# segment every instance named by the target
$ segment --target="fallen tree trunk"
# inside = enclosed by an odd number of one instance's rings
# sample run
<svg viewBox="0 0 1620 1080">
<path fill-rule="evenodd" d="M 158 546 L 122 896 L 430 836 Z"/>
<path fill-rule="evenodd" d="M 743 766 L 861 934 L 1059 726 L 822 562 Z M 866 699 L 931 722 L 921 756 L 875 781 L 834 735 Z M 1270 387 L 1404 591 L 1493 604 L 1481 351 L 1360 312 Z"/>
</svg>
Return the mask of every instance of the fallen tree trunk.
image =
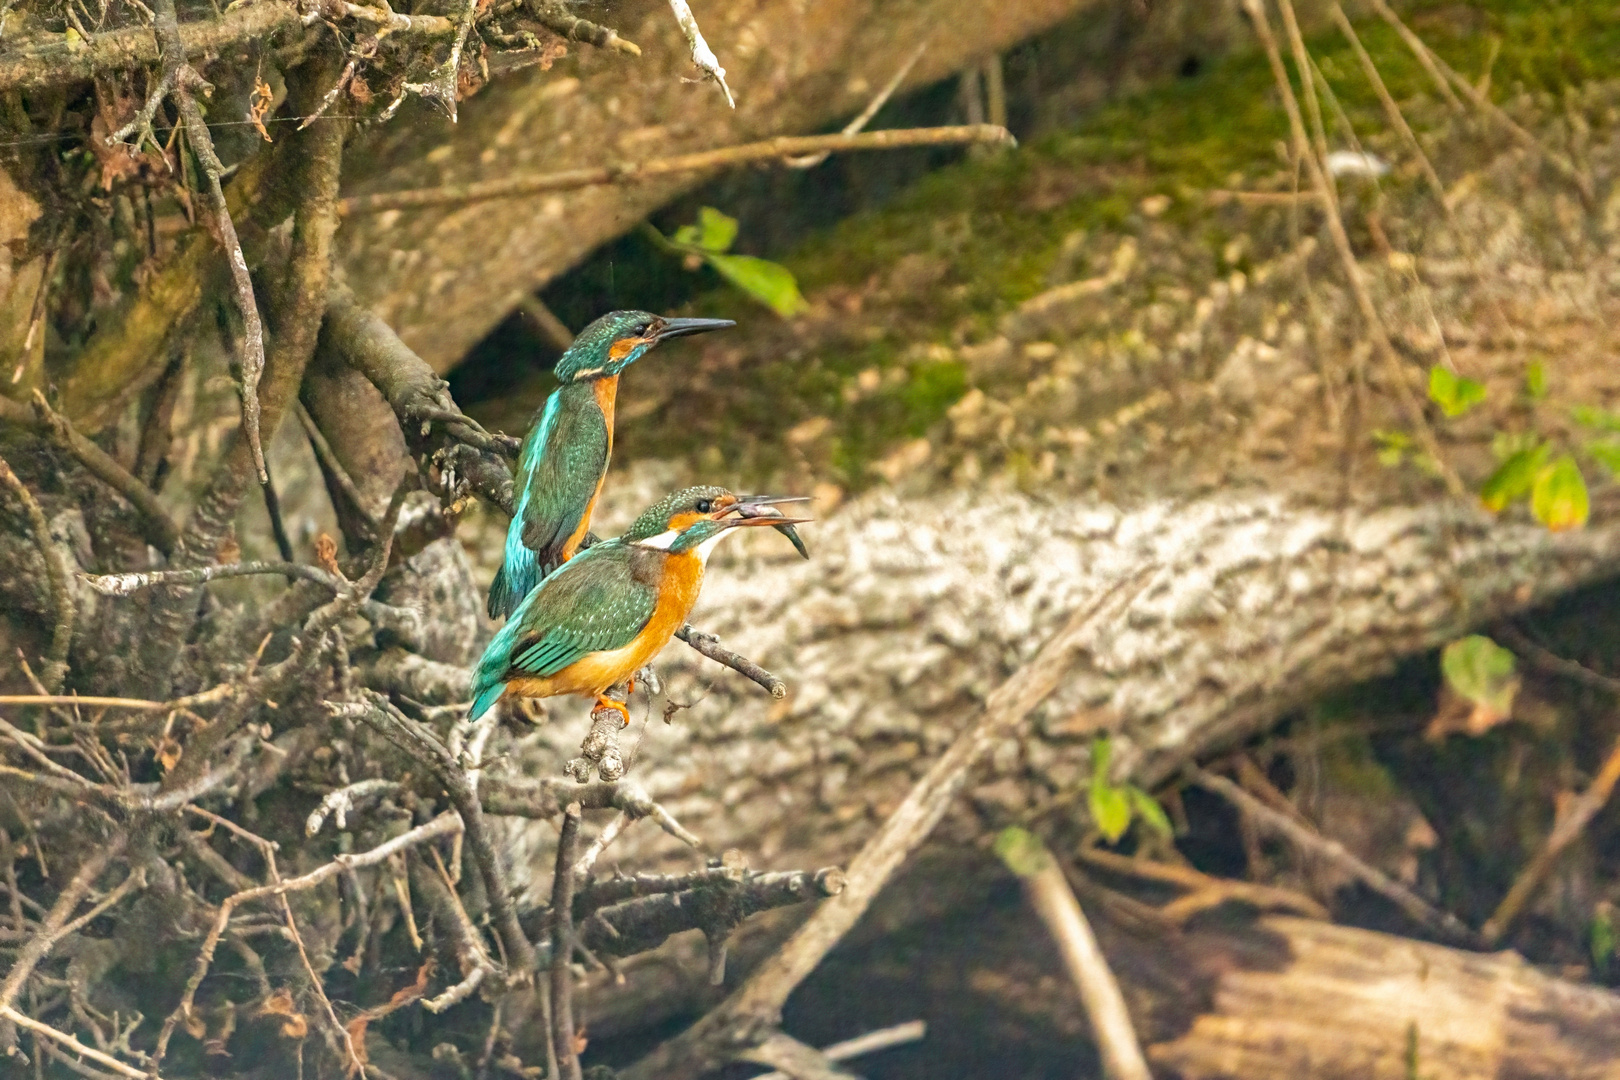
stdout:
<svg viewBox="0 0 1620 1080">
<path fill-rule="evenodd" d="M 1087 749 L 1097 729 L 1114 730 L 1117 770 L 1154 785 L 1202 754 L 1251 735 L 1279 716 L 1332 688 L 1387 673 L 1403 657 L 1442 644 L 1484 621 L 1522 610 L 1615 572 L 1620 526 L 1610 521 L 1565 535 L 1449 504 L 1352 509 L 1343 516 L 1295 497 L 1227 493 L 1119 507 L 1085 499 L 1045 506 L 1029 498 L 965 493 L 915 501 L 875 493 L 813 529 L 814 561 L 802 564 L 761 537 L 714 561 L 695 622 L 787 680 L 792 694 L 781 704 L 682 647 L 667 650 L 660 662 L 674 701 L 700 701 L 670 725 L 649 722 L 633 756 L 632 773 L 713 847 L 743 846 L 768 859 L 805 863 L 851 851 L 976 711 L 988 689 L 1015 670 L 1075 610 L 1124 580 L 1135 593 L 1127 618 L 1100 629 L 1069 678 L 1019 738 L 1007 740 L 973 797 L 988 818 L 1006 820 L 1088 776 Z M 587 724 L 565 702 L 538 736 L 557 764 L 573 755 Z M 621 842 L 626 863 L 648 866 L 659 838 L 646 831 Z"/>
<path fill-rule="evenodd" d="M 1511 1076 L 1523 1080 L 1592 1080 L 1620 1077 L 1620 996 L 1599 987 L 1570 983 L 1541 973 L 1512 952 L 1484 956 L 1370 931 L 1281 916 L 1264 918 L 1250 935 L 1195 934 L 1173 952 L 1177 958 L 1210 969 L 1219 961 L 1210 1008 L 1195 1017 L 1186 1033 L 1148 1049 L 1153 1065 L 1185 1080 L 1289 1080 L 1306 1075 L 1319 1080 L 1481 1080 Z"/>
</svg>

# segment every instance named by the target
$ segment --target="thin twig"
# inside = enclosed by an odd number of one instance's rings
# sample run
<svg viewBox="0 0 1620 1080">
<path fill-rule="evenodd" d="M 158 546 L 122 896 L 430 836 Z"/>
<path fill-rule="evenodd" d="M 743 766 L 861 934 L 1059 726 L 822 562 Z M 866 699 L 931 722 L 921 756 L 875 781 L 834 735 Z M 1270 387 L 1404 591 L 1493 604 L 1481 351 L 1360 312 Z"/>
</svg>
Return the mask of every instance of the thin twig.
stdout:
<svg viewBox="0 0 1620 1080">
<path fill-rule="evenodd" d="M 373 514 L 357 485 L 339 460 L 335 452 L 314 419 L 301 402 L 294 402 L 294 410 L 322 470 L 337 486 L 356 513 L 360 515 L 366 528 L 375 536 L 376 522 Z"/>
<path fill-rule="evenodd" d="M 93 442 L 78 432 L 66 418 L 51 408 L 43 394 L 36 390 L 31 400 L 32 409 L 0 396 L 0 421 L 44 432 L 66 449 L 94 476 L 110 486 L 134 506 L 143 537 L 166 556 L 172 552 L 179 535 L 177 527 L 149 488 Z"/>
<path fill-rule="evenodd" d="M 1566 156 L 1542 145 L 1539 139 L 1516 122 L 1489 98 L 1482 88 L 1474 84 L 1453 69 L 1408 28 L 1384 0 L 1369 0 L 1375 11 L 1397 31 L 1455 108 L 1462 106 L 1450 88 L 1455 87 L 1489 118 L 1505 130 L 1520 144 L 1542 156 L 1575 185 L 1587 207 L 1593 206 L 1595 195 L 1592 179 Z"/>
<path fill-rule="evenodd" d="M 320 832 L 328 816 L 334 817 L 337 828 L 341 830 L 347 827 L 346 815 L 359 800 L 395 793 L 403 786 L 397 781 L 381 778 L 372 778 L 347 785 L 326 795 L 318 806 L 307 818 L 305 828 L 306 836 L 313 836 Z"/>
<path fill-rule="evenodd" d="M 65 677 L 75 618 L 75 607 L 68 589 L 68 573 L 65 561 L 51 538 L 49 524 L 39 503 L 4 459 L 0 457 L 0 481 L 12 490 L 23 504 L 37 548 L 45 567 L 55 619 L 51 642 L 40 677 L 47 690 L 59 689 Z"/>
<path fill-rule="evenodd" d="M 843 1061 L 918 1041 L 926 1036 L 927 1026 L 925 1021 L 919 1019 L 878 1030 L 822 1048 L 819 1052 L 821 1056 L 832 1062 Z M 776 1071 L 757 1076 L 752 1080 L 791 1080 L 787 1073 Z"/>
<path fill-rule="evenodd" d="M 969 771 L 1056 688 L 1071 668 L 1074 653 L 1085 646 L 1098 625 L 1117 619 L 1152 578 L 1155 566 L 1118 582 L 1078 609 L 1030 662 L 990 694 L 983 712 L 927 771 L 848 867 L 845 888 L 818 908 L 772 958 L 760 965 L 740 988 L 696 1024 L 620 1074 L 628 1080 L 689 1080 L 734 1057 L 768 1035 L 788 997 L 860 918 L 899 866 L 931 833 L 965 785 Z"/>
<path fill-rule="evenodd" d="M 1536 643 L 1516 627 L 1506 623 L 1494 630 L 1516 653 L 1522 653 L 1533 666 L 1541 670 L 1556 674 L 1586 686 L 1620 696 L 1620 679 L 1604 675 L 1578 662 L 1561 657 Z"/>
<path fill-rule="evenodd" d="M 987 124 L 862 132 L 856 135 L 783 136 L 759 142 L 640 162 L 632 162 L 464 184 L 350 197 L 339 202 L 339 212 L 349 216 L 386 210 L 459 205 L 492 199 L 513 198 L 594 186 L 642 181 L 673 174 L 754 163 L 820 151 L 845 152 L 973 143 L 1013 145 L 1014 139 L 1006 129 Z"/>
<path fill-rule="evenodd" d="M 1118 983 L 1064 874 L 1038 837 L 1022 830 L 1008 830 L 997 843 L 997 852 L 1021 881 L 1027 898 L 1054 940 L 1084 1005 L 1109 1080 L 1152 1080 Z"/>
<path fill-rule="evenodd" d="M 431 72 L 427 81 L 418 83 L 408 82 L 404 84 L 404 90 L 435 101 L 445 110 L 452 123 L 457 122 L 457 102 L 459 71 L 463 51 L 477 12 L 478 0 L 466 0 L 456 27 L 456 34 L 448 57 Z"/>
<path fill-rule="evenodd" d="M 738 1055 L 740 1060 L 778 1067 L 779 1074 L 784 1073 L 796 1080 L 860 1080 L 854 1075 L 838 1067 L 820 1051 L 791 1037 L 780 1031 L 774 1031 L 756 1045 Z"/>
<path fill-rule="evenodd" d="M 842 129 L 841 135 L 850 136 L 860 133 L 899 87 L 926 50 L 928 41 L 925 37 L 904 63 L 861 112 Z M 783 163 L 791 168 L 803 170 L 819 166 L 830 156 L 831 150 L 825 150 L 818 153 L 784 158 Z"/>
<path fill-rule="evenodd" d="M 1249 15 L 1269 61 L 1288 117 L 1296 154 L 1304 161 L 1325 213 L 1326 222 L 1352 292 L 1374 346 L 1387 367 L 1398 405 L 1429 455 L 1449 491 L 1456 498 L 1468 498 L 1468 490 L 1446 458 L 1410 387 L 1404 362 L 1395 349 L 1381 315 L 1366 284 L 1345 229 L 1334 190 L 1326 174 L 1325 167 L 1313 151 L 1295 95 L 1261 0 L 1243 0 L 1243 7 Z"/>
<path fill-rule="evenodd" d="M 581 1080 L 582 1074 L 577 1052 L 572 1003 L 573 974 L 572 957 L 575 941 L 572 911 L 575 875 L 573 870 L 582 810 L 579 803 L 573 801 L 565 809 L 558 842 L 551 907 L 552 921 L 550 972 L 550 994 L 552 1017 L 551 1037 L 563 1080 Z"/>
<path fill-rule="evenodd" d="M 1561 807 L 1551 831 L 1531 861 L 1521 872 L 1481 930 L 1481 936 L 1487 945 L 1495 947 L 1551 872 L 1560 856 L 1583 832 L 1592 819 L 1607 805 L 1620 776 L 1620 740 L 1616 740 L 1602 766 L 1588 787 Z"/>
<path fill-rule="evenodd" d="M 1191 868 L 1126 856 L 1093 847 L 1081 847 L 1076 856 L 1090 866 L 1113 873 L 1189 889 L 1192 893 L 1162 907 L 1159 912 L 1176 923 L 1184 922 L 1187 915 L 1207 908 L 1206 900 L 1213 896 L 1249 904 L 1262 909 L 1281 909 L 1319 920 L 1327 920 L 1331 915 L 1321 904 L 1309 896 L 1284 888 L 1211 876 Z"/>
<path fill-rule="evenodd" d="M 765 689 L 777 700 L 787 697 L 787 686 L 784 681 L 747 658 L 724 648 L 716 635 L 706 633 L 686 624 L 674 635 L 699 653 L 740 673 Z"/>
<path fill-rule="evenodd" d="M 1358 858 L 1338 842 L 1324 837 L 1272 808 L 1231 781 L 1201 769 L 1193 768 L 1187 774 L 1192 781 L 1227 800 L 1252 820 L 1287 840 L 1303 851 L 1319 857 L 1353 877 L 1389 900 L 1416 922 L 1445 939 L 1467 946 L 1478 946 L 1480 936 L 1450 913 L 1434 908 L 1404 886 Z"/>
<path fill-rule="evenodd" d="M 735 100 L 725 78 L 725 70 L 719 66 L 718 59 L 705 40 L 689 5 L 686 0 L 668 0 L 677 21 L 690 46 L 692 62 L 703 72 L 703 78 L 713 79 L 722 91 L 729 106 L 735 110 Z"/>
<path fill-rule="evenodd" d="M 464 835 L 482 879 L 491 920 L 506 952 L 509 984 L 520 985 L 531 978 L 535 963 L 533 946 L 522 931 L 514 911 L 502 868 L 495 851 L 477 792 L 470 786 L 465 772 L 445 745 L 430 729 L 403 714 L 380 694 L 365 690 L 366 703 L 355 706 L 328 706 L 336 714 L 353 715 L 366 722 L 408 753 L 423 760 L 437 772 L 463 822 Z"/>
<path fill-rule="evenodd" d="M 80 1043 L 76 1037 L 25 1015 L 10 1006 L 0 1007 L 0 1018 L 58 1043 L 75 1053 L 113 1070 L 130 1080 L 162 1080 L 154 1065 L 148 1070 L 137 1069 L 103 1052 Z"/>
<path fill-rule="evenodd" d="M 113 842 L 91 852 L 56 900 L 37 932 L 27 943 L 13 961 L 4 981 L 0 983 L 0 1010 L 10 1009 L 35 968 L 68 931 L 69 917 L 110 861 L 122 851 L 127 838 L 120 833 Z"/>
<path fill-rule="evenodd" d="M 582 879 L 587 876 L 601 855 L 637 818 L 622 810 L 608 825 L 603 828 L 573 866 L 573 871 L 576 876 Z"/>
<path fill-rule="evenodd" d="M 260 404 L 257 389 L 265 364 L 263 329 L 245 257 L 221 185 L 226 170 L 216 154 L 210 132 L 192 93 L 196 90 L 211 94 L 212 88 L 187 62 L 174 0 L 154 0 L 154 29 L 161 46 L 162 75 L 159 86 L 146 104 L 149 110 L 165 95 L 172 93 L 185 127 L 188 140 L 207 181 L 207 194 L 216 236 L 226 254 L 244 327 L 241 379 L 244 434 L 251 450 L 254 467 L 260 483 L 269 483 L 260 438 Z M 145 127 L 150 129 L 150 113 L 146 113 Z"/>
<path fill-rule="evenodd" d="M 445 813 L 359 855 L 339 855 L 334 860 L 298 877 L 281 880 L 231 895 L 221 904 L 201 949 L 191 976 L 186 983 L 180 1002 L 165 1021 L 159 1033 L 153 1057 L 154 1062 L 161 1061 L 175 1029 L 191 1013 L 196 992 L 207 973 L 220 939 L 229 923 L 234 909 L 244 903 L 309 889 L 345 872 L 381 864 L 400 852 L 419 844 L 460 832 L 463 826 L 460 817 L 454 813 Z"/>
<path fill-rule="evenodd" d="M 1373 87 L 1389 122 L 1399 133 L 1408 150 L 1415 155 L 1423 170 L 1426 180 L 1449 219 L 1453 215 L 1447 202 L 1445 188 L 1427 155 L 1386 85 L 1376 65 L 1366 50 L 1353 25 L 1336 1 L 1330 8 L 1330 15 L 1354 51 L 1365 75 Z"/>
</svg>

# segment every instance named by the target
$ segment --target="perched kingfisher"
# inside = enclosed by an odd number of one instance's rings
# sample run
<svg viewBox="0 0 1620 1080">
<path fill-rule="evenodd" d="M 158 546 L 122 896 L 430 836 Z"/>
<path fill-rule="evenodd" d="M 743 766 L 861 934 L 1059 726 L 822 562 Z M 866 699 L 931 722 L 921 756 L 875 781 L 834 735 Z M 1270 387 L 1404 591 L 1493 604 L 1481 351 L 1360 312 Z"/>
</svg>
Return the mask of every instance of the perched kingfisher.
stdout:
<svg viewBox="0 0 1620 1080">
<path fill-rule="evenodd" d="M 491 619 L 510 614 L 541 580 L 577 553 L 587 534 L 608 467 L 613 441 L 614 413 L 618 380 L 623 370 L 664 340 L 735 326 L 732 320 L 663 317 L 640 311 L 614 311 L 585 327 L 558 361 L 553 371 L 561 385 L 550 395 L 522 443 L 517 469 L 514 512 L 507 535 L 503 563 L 490 588 L 487 609 Z"/>
<path fill-rule="evenodd" d="M 609 688 L 629 679 L 656 655 L 686 621 L 698 597 L 707 558 L 721 539 L 740 526 L 775 526 L 798 543 L 794 525 L 810 520 L 759 512 L 778 503 L 804 501 L 798 497 L 738 496 L 721 487 L 703 486 L 676 491 L 646 510 L 624 535 L 589 547 L 545 578 L 522 602 L 489 644 L 474 672 L 469 720 L 475 720 L 503 696 L 540 698 L 564 695 L 594 696 L 596 707 L 615 707 L 629 723 L 626 704 L 604 696 Z"/>
</svg>

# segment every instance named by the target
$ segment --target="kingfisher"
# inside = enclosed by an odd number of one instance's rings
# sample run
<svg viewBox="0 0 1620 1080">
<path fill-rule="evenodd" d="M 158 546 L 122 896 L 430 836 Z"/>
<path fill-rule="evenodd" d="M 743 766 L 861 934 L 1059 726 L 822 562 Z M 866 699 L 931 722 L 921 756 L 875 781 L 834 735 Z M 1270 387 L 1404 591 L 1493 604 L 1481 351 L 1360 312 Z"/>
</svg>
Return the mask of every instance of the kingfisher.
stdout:
<svg viewBox="0 0 1620 1080">
<path fill-rule="evenodd" d="M 505 543 L 503 563 L 491 586 L 486 607 L 491 618 L 510 615 L 539 582 L 578 552 L 586 537 L 608 467 L 613 440 L 615 402 L 619 378 L 624 369 L 663 341 L 735 326 L 731 319 L 667 318 L 640 311 L 616 311 L 600 317 L 581 332 L 555 365 L 554 373 L 561 385 L 549 396 L 522 443 L 517 468 L 514 512 Z"/>
<path fill-rule="evenodd" d="M 738 496 L 721 487 L 701 486 L 678 490 L 647 509 L 622 536 L 590 546 L 550 574 L 525 597 L 488 646 L 473 674 L 470 720 L 476 720 L 503 696 L 538 698 L 566 695 L 595 697 L 595 708 L 612 707 L 629 723 L 627 704 L 605 696 L 610 687 L 629 680 L 665 646 L 687 619 L 698 597 L 707 559 L 718 543 L 738 527 L 773 526 L 798 541 L 793 526 L 811 520 L 760 512 L 781 503 L 805 501 L 802 497 Z"/>
</svg>

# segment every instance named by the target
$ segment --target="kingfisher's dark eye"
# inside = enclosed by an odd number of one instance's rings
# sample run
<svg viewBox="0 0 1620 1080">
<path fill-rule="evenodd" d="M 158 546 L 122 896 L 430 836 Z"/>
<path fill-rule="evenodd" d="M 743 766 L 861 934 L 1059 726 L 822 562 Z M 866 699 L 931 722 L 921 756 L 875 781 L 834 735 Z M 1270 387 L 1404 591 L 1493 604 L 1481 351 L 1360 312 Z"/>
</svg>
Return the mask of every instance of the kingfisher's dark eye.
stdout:
<svg viewBox="0 0 1620 1080">
<path fill-rule="evenodd" d="M 702 499 L 697 502 L 697 510 L 701 513 L 709 513 L 712 509 L 712 502 L 707 499 Z"/>
</svg>

